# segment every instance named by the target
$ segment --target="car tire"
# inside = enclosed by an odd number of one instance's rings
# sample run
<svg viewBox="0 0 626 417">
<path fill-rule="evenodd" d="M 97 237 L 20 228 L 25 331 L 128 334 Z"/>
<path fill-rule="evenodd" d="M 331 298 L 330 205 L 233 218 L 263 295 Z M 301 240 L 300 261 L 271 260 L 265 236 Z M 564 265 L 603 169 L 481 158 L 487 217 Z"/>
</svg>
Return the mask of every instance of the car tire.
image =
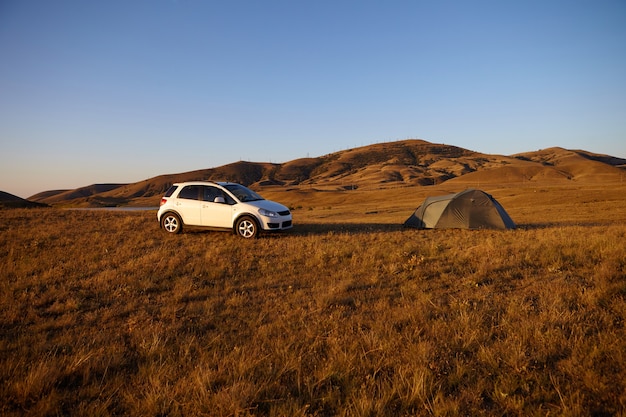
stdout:
<svg viewBox="0 0 626 417">
<path fill-rule="evenodd" d="M 180 217 L 176 214 L 171 212 L 163 215 L 161 219 L 161 227 L 167 232 L 171 234 L 179 234 L 182 230 L 182 221 Z"/>
<path fill-rule="evenodd" d="M 252 239 L 258 236 L 259 227 L 256 221 L 252 217 L 248 216 L 243 216 L 238 219 L 235 226 L 235 230 L 236 234 L 243 238 L 248 239 Z"/>
</svg>

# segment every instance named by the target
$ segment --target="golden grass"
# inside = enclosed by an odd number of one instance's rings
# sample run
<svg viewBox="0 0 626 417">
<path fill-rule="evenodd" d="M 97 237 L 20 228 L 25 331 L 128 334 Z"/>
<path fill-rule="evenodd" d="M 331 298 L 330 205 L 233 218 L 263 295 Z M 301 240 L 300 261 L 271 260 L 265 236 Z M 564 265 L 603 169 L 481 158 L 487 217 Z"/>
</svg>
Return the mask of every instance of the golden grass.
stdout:
<svg viewBox="0 0 626 417">
<path fill-rule="evenodd" d="M 489 189 L 522 227 L 515 231 L 407 230 L 398 227 L 419 203 L 421 188 L 365 192 L 301 194 L 291 202 L 297 227 L 290 233 L 247 242 L 227 233 L 193 232 L 170 237 L 159 230 L 154 212 L 129 213 L 51 209 L 5 210 L 0 232 L 0 415 L 181 415 L 266 416 L 525 415 L 623 415 L 626 410 L 626 248 L 626 208 L 611 208 L 624 190 L 596 187 L 583 197 L 578 190 Z M 532 207 L 544 203 L 540 216 Z M 576 195 L 577 210 L 567 210 L 573 202 Z"/>
</svg>

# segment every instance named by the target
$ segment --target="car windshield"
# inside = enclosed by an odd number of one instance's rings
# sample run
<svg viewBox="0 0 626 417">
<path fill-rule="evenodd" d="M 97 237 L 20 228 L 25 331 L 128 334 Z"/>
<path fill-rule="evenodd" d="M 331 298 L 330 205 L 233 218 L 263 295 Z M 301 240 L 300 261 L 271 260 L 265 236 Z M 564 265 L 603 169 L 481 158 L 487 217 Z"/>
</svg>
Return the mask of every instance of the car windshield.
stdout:
<svg viewBox="0 0 626 417">
<path fill-rule="evenodd" d="M 263 200 L 263 197 L 251 190 L 241 185 L 237 184 L 228 184 L 223 186 L 230 191 L 238 200 L 242 202 L 251 201 Z"/>
</svg>

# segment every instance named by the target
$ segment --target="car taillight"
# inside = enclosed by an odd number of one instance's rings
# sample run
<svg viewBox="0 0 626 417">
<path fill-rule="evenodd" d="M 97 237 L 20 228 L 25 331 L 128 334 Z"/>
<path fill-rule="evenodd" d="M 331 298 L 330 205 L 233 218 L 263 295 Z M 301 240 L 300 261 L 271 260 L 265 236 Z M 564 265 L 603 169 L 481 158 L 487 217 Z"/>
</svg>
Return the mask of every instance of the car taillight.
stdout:
<svg viewBox="0 0 626 417">
<path fill-rule="evenodd" d="M 167 199 L 163 198 L 162 198 L 160 202 L 161 207 L 163 205 L 167 202 Z"/>
</svg>

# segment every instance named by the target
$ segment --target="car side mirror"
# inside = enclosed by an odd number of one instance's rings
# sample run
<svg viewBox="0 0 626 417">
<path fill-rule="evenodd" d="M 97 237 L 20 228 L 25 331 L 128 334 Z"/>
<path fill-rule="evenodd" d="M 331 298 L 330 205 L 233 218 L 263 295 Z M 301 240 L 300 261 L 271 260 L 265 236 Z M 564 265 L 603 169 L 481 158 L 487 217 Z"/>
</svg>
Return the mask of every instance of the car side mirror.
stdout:
<svg viewBox="0 0 626 417">
<path fill-rule="evenodd" d="M 225 201 L 224 197 L 218 196 L 219 197 L 215 197 L 215 200 L 214 198 L 213 202 L 218 203 L 225 203 Z"/>
</svg>

